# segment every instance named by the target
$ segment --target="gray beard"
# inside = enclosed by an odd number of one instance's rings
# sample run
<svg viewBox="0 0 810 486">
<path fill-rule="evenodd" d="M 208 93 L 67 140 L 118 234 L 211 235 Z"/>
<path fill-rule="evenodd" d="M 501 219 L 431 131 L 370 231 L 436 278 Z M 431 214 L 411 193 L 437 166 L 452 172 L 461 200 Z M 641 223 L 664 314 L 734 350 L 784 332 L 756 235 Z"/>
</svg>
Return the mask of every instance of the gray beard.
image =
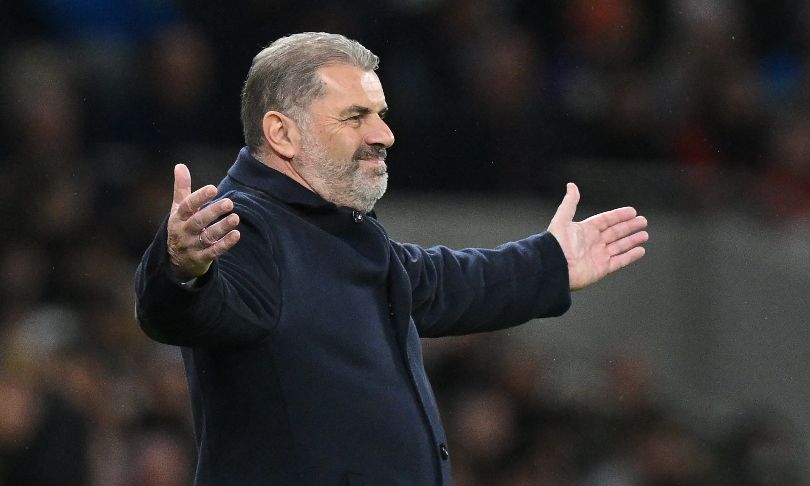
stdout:
<svg viewBox="0 0 810 486">
<path fill-rule="evenodd" d="M 352 208 L 365 213 L 370 212 L 376 203 L 384 194 L 387 188 L 388 175 L 386 166 L 375 167 L 373 175 L 369 175 L 362 170 L 360 156 L 369 150 L 359 150 L 350 161 L 342 161 L 331 159 L 324 148 L 314 143 L 305 136 L 303 141 L 302 152 L 295 160 L 300 174 L 316 193 L 324 199 L 337 205 Z"/>
</svg>

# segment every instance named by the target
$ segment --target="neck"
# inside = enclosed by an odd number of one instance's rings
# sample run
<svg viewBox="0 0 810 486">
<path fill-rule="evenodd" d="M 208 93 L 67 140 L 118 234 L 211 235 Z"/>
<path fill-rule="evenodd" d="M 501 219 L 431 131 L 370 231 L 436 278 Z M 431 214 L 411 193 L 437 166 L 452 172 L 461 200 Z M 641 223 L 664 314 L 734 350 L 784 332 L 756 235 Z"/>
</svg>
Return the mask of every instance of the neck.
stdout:
<svg viewBox="0 0 810 486">
<path fill-rule="evenodd" d="M 276 154 L 265 155 L 259 154 L 254 154 L 254 157 L 265 165 L 280 172 L 298 183 L 309 190 L 315 192 L 311 185 L 307 182 L 295 168 L 290 159 L 280 157 Z"/>
</svg>

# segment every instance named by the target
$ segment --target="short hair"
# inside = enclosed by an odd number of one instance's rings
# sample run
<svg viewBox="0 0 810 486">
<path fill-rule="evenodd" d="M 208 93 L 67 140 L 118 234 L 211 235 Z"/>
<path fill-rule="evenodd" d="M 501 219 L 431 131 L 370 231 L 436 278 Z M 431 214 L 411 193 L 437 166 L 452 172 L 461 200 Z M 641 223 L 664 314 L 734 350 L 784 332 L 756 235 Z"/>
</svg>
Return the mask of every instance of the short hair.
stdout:
<svg viewBox="0 0 810 486">
<path fill-rule="evenodd" d="M 306 122 L 306 110 L 312 101 L 324 94 L 324 84 L 316 72 L 320 67 L 337 64 L 348 64 L 366 71 L 377 70 L 379 58 L 358 42 L 337 34 L 306 32 L 280 38 L 259 52 L 254 58 L 241 94 L 241 117 L 245 142 L 252 154 L 257 154 L 263 143 L 263 116 L 269 111 L 279 111 L 301 123 Z"/>
</svg>

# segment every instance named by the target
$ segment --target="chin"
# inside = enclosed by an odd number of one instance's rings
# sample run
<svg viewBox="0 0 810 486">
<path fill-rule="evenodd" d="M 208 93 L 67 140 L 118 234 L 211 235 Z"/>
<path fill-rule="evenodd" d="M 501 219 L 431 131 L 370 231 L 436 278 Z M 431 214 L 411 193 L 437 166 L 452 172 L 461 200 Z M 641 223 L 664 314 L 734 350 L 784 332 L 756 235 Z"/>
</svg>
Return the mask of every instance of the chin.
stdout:
<svg viewBox="0 0 810 486">
<path fill-rule="evenodd" d="M 384 194 L 386 190 L 385 183 L 380 187 L 376 187 L 373 191 L 368 191 L 363 194 L 364 197 L 358 198 L 355 205 L 355 208 L 362 212 L 367 213 L 371 211 Z"/>
</svg>

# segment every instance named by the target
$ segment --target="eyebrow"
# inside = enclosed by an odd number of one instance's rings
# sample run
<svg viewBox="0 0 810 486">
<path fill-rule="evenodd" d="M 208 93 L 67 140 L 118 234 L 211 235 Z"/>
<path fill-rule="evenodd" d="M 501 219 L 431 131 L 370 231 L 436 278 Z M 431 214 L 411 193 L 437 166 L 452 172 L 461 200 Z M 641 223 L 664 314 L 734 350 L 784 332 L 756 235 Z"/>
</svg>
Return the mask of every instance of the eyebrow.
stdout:
<svg viewBox="0 0 810 486">
<path fill-rule="evenodd" d="M 370 108 L 363 106 L 354 104 L 340 112 L 340 117 L 345 117 L 357 115 L 364 115 L 372 113 L 372 111 Z M 387 106 L 380 110 L 378 114 L 382 117 L 386 115 L 388 111 L 388 107 Z"/>
</svg>

